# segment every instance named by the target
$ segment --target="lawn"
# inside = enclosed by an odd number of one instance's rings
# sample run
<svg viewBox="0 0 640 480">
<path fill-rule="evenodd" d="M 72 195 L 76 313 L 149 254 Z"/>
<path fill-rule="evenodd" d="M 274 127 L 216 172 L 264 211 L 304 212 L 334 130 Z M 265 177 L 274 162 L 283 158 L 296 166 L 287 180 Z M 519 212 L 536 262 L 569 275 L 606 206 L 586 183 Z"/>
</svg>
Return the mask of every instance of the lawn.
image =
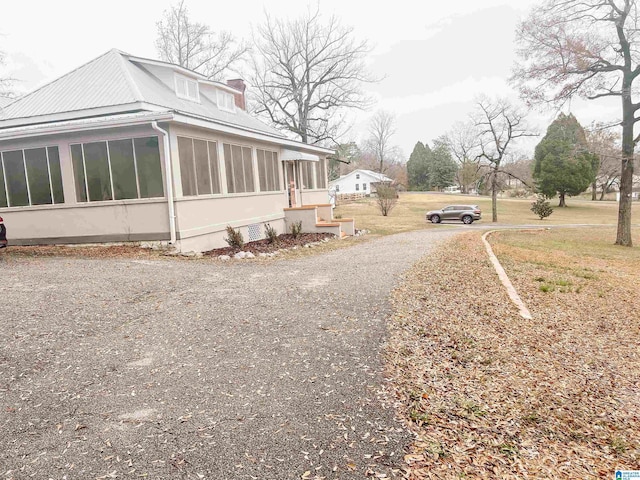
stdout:
<svg viewBox="0 0 640 480">
<path fill-rule="evenodd" d="M 335 214 L 347 218 L 356 218 L 356 228 L 369 230 L 373 233 L 383 235 L 426 228 L 447 228 L 446 224 L 432 225 L 425 220 L 425 214 L 428 210 L 437 209 L 450 204 L 478 204 L 484 213 L 480 224 L 487 225 L 491 224 L 491 199 L 487 197 L 459 195 L 406 193 L 400 195 L 399 201 L 388 217 L 384 217 L 380 214 L 373 197 L 356 202 L 336 206 Z M 569 206 L 565 208 L 556 208 L 557 200 L 551 200 L 555 212 L 545 220 L 540 220 L 530 209 L 532 200 L 504 198 L 498 200 L 498 219 L 500 224 L 522 224 L 533 225 L 566 224 L 617 224 L 617 202 L 595 202 L 569 198 L 567 202 Z M 640 202 L 635 202 L 633 210 L 636 219 L 640 212 Z"/>
<path fill-rule="evenodd" d="M 390 375 L 395 384 L 403 415 L 418 436 L 406 458 L 411 467 L 411 478 L 613 478 L 616 469 L 640 470 L 640 350 L 640 323 L 637 312 L 640 308 L 640 247 L 627 248 L 611 245 L 614 228 L 582 228 L 529 231 L 502 231 L 489 237 L 496 253 L 534 318 L 524 321 L 511 303 L 488 261 L 477 232 L 465 234 L 415 266 L 394 295 L 394 316 L 387 355 Z M 634 243 L 640 246 L 640 230 L 634 230 Z"/>
</svg>

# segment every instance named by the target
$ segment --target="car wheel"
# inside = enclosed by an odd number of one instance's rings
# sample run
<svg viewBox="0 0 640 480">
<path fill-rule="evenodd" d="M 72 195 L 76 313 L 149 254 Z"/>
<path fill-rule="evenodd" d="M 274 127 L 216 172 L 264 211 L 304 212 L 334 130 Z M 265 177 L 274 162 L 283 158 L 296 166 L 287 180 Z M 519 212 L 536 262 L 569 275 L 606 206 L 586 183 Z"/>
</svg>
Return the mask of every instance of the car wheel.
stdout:
<svg viewBox="0 0 640 480">
<path fill-rule="evenodd" d="M 467 225 L 472 223 L 473 222 L 473 218 L 470 215 L 466 215 L 462 217 L 462 222 Z"/>
<path fill-rule="evenodd" d="M 431 220 L 431 222 L 435 224 L 440 223 L 441 219 L 439 215 L 432 215 Z"/>
</svg>

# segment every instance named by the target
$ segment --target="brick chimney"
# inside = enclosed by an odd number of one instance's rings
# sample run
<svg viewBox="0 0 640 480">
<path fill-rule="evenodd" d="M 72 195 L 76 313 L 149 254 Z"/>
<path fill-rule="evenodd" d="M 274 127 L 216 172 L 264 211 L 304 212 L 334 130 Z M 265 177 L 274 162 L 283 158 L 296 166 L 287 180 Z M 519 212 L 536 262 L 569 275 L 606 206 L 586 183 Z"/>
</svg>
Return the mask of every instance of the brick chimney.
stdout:
<svg viewBox="0 0 640 480">
<path fill-rule="evenodd" d="M 246 107 L 245 94 L 246 86 L 245 82 L 241 79 L 233 79 L 231 80 L 227 80 L 227 85 L 235 89 L 240 91 L 241 93 L 234 94 L 235 102 L 236 107 L 246 111 Z"/>
</svg>

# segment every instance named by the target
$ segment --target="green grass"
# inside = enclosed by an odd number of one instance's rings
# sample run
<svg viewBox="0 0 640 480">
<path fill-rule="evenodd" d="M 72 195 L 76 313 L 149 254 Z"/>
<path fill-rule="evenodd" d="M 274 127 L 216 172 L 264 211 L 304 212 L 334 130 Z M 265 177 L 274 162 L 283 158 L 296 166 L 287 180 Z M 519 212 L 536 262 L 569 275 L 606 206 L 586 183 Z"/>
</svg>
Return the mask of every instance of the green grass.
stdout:
<svg viewBox="0 0 640 480">
<path fill-rule="evenodd" d="M 491 199 L 487 197 L 460 195 L 434 194 L 401 194 L 397 204 L 386 218 L 381 215 L 372 197 L 336 207 L 335 214 L 347 218 L 355 218 L 356 228 L 369 230 L 375 234 L 384 235 L 427 228 L 451 228 L 451 224 L 433 225 L 425 221 L 425 213 L 429 210 L 437 209 L 450 204 L 478 204 L 482 210 L 483 218 L 480 222 L 486 225 L 491 225 Z M 514 199 L 506 198 L 498 200 L 498 223 L 513 225 L 532 225 L 577 224 L 616 225 L 618 206 L 616 202 L 595 202 L 579 199 L 569 198 L 567 202 L 569 206 L 565 208 L 556 207 L 557 201 L 552 201 L 555 210 L 550 217 L 541 220 L 530 210 L 532 199 Z M 634 219 L 640 215 L 640 201 L 633 204 Z"/>
</svg>

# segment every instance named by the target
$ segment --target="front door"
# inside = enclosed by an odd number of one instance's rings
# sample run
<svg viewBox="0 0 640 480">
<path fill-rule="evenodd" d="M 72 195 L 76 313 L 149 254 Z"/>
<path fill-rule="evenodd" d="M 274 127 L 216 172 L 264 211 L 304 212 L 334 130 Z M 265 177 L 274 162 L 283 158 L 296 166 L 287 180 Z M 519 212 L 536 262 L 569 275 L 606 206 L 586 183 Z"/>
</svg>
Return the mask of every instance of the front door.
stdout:
<svg viewBox="0 0 640 480">
<path fill-rule="evenodd" d="M 299 202 L 298 185 L 296 171 L 296 166 L 294 161 L 288 161 L 284 162 L 285 170 L 285 178 L 289 207 L 294 207 L 299 206 Z"/>
</svg>

